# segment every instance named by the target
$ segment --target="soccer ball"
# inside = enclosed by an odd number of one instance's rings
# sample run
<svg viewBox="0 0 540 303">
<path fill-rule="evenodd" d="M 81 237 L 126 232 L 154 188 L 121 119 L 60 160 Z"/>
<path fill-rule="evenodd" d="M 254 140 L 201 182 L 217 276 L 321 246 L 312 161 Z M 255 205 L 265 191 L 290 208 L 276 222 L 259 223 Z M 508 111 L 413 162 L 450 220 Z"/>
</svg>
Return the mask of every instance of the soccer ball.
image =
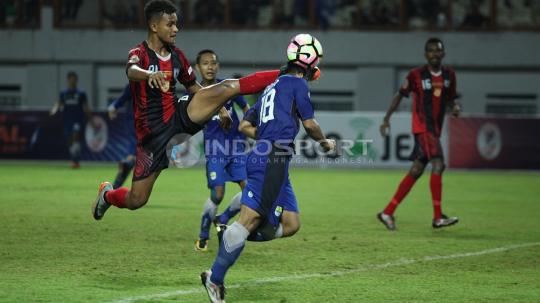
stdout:
<svg viewBox="0 0 540 303">
<path fill-rule="evenodd" d="M 305 68 L 313 68 L 317 66 L 319 62 L 323 55 L 323 51 L 322 46 L 316 38 L 309 34 L 298 34 L 292 38 L 290 43 L 287 48 L 287 55 L 289 62 L 297 64 Z"/>
</svg>

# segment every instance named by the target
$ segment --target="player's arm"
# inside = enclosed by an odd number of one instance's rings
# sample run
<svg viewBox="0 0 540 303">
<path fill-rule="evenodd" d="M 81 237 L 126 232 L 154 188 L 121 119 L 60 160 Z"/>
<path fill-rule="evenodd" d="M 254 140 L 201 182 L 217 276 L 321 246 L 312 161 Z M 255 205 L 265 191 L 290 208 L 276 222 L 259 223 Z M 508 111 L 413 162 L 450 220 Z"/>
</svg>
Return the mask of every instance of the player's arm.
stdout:
<svg viewBox="0 0 540 303">
<path fill-rule="evenodd" d="M 251 108 L 246 112 L 245 113 L 243 120 L 240 122 L 238 130 L 249 138 L 256 139 L 257 124 L 258 118 L 257 104 L 252 108 Z"/>
<path fill-rule="evenodd" d="M 148 81 L 149 86 L 152 88 L 160 88 L 160 89 L 166 85 L 166 77 L 165 73 L 161 71 L 157 71 L 153 72 L 142 68 L 136 65 L 130 65 L 127 70 L 127 76 L 130 81 L 138 82 L 143 81 Z"/>
<path fill-rule="evenodd" d="M 305 80 L 300 80 L 296 82 L 296 86 L 294 90 L 295 99 L 297 104 L 297 112 L 299 116 L 302 121 L 303 126 L 309 137 L 320 143 L 325 153 L 335 149 L 336 145 L 335 141 L 331 139 L 327 139 L 314 117 L 314 110 L 310 99 L 308 86 Z"/>
<path fill-rule="evenodd" d="M 316 141 L 320 143 L 325 152 L 328 152 L 334 149 L 336 144 L 334 140 L 326 138 L 319 125 L 315 118 L 304 120 L 303 119 L 302 123 L 305 130 L 309 137 Z"/>
<path fill-rule="evenodd" d="M 402 93 L 401 92 L 397 92 L 394 96 L 390 105 L 390 106 L 387 111 L 380 126 L 380 132 L 383 137 L 388 135 L 390 130 L 390 119 L 392 115 L 399 106 L 403 97 Z"/>
<path fill-rule="evenodd" d="M 239 125 L 239 126 L 238 130 L 242 133 L 248 137 L 252 139 L 256 139 L 256 135 L 257 127 L 251 124 L 252 123 L 246 120 L 242 120 Z"/>
<path fill-rule="evenodd" d="M 132 100 L 131 89 L 130 91 L 130 86 L 129 84 L 125 86 L 122 94 L 119 98 L 114 100 L 108 107 L 108 115 L 110 120 L 112 120 L 116 119 L 117 115 L 118 109 L 124 106 L 128 101 Z"/>
<path fill-rule="evenodd" d="M 50 111 L 50 115 L 52 116 L 54 115 L 60 110 L 61 106 L 61 101 L 57 101 L 57 103 L 56 101 Z"/>
</svg>

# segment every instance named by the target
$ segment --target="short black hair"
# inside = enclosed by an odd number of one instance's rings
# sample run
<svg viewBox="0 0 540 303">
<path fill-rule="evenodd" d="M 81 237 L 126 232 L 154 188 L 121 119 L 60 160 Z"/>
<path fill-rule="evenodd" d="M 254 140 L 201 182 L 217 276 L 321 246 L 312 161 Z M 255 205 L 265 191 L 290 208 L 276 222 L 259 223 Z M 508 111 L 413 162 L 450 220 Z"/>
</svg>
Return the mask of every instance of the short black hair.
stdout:
<svg viewBox="0 0 540 303">
<path fill-rule="evenodd" d="M 147 24 L 154 18 L 160 16 L 164 14 L 170 14 L 177 13 L 178 9 L 170 0 L 149 0 L 144 7 L 144 13 Z"/>
<path fill-rule="evenodd" d="M 200 51 L 199 51 L 196 58 L 196 64 L 199 64 L 200 62 L 200 60 L 203 54 L 212 54 L 217 58 L 215 59 L 219 62 L 218 56 L 213 50 L 209 49 L 204 49 Z"/>
<path fill-rule="evenodd" d="M 428 49 L 428 45 L 431 44 L 436 43 L 440 43 L 444 51 L 444 44 L 441 39 L 440 39 L 436 37 L 430 37 L 425 43 L 424 50 L 427 51 Z"/>
<path fill-rule="evenodd" d="M 305 75 L 307 74 L 307 69 L 293 62 L 289 61 L 288 63 L 280 68 L 280 75 L 283 75 L 293 73 L 301 73 Z"/>
<path fill-rule="evenodd" d="M 74 71 L 70 71 L 67 73 L 67 77 L 65 78 L 76 77 L 74 78 L 78 79 L 78 76 L 76 72 Z"/>
</svg>

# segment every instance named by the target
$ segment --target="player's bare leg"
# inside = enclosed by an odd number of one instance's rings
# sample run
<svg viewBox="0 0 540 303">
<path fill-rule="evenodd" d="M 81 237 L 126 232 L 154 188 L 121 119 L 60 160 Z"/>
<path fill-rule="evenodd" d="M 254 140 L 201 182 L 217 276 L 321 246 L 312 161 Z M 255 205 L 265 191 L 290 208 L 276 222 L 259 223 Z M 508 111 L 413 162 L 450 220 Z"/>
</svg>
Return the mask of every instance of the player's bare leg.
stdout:
<svg viewBox="0 0 540 303">
<path fill-rule="evenodd" d="M 132 186 L 131 190 L 126 187 L 121 187 L 117 189 L 113 189 L 111 184 L 108 182 L 101 183 L 98 192 L 98 197 L 92 207 L 92 212 L 94 219 L 99 220 L 103 217 L 108 208 L 113 205 L 119 208 L 126 208 L 132 210 L 138 209 L 146 204 L 150 196 L 154 184 L 160 173 L 161 172 L 155 172 L 146 178 L 132 182 Z"/>
<path fill-rule="evenodd" d="M 383 211 L 377 214 L 378 220 L 389 230 L 396 230 L 395 219 L 393 215 L 395 210 L 408 193 L 415 183 L 421 176 L 425 168 L 425 164 L 419 160 L 415 160 L 412 165 L 408 173 L 405 177 L 401 182 L 395 194 L 392 199 Z"/>
<path fill-rule="evenodd" d="M 445 166 L 442 158 L 435 158 L 431 160 L 432 168 L 432 172 L 430 180 L 430 187 L 432 196 L 432 200 L 434 211 L 432 226 L 434 228 L 440 228 L 450 226 L 455 224 L 460 220 L 456 217 L 448 217 L 442 213 L 441 207 L 442 193 L 442 176 Z"/>
<path fill-rule="evenodd" d="M 281 219 L 282 231 L 281 237 L 289 237 L 295 234 L 299 231 L 301 225 L 300 222 L 300 217 L 298 213 L 297 212 L 287 211 L 283 211 Z M 276 238 L 279 238 L 280 234 L 276 232 Z"/>
<path fill-rule="evenodd" d="M 226 102 L 233 97 L 242 94 L 251 94 L 259 92 L 274 81 L 279 74 L 279 70 L 258 72 L 238 79 L 227 79 L 213 85 L 202 88 L 195 94 L 187 108 L 187 113 L 192 122 L 199 124 L 203 124 L 211 118 L 222 106 Z"/>
</svg>

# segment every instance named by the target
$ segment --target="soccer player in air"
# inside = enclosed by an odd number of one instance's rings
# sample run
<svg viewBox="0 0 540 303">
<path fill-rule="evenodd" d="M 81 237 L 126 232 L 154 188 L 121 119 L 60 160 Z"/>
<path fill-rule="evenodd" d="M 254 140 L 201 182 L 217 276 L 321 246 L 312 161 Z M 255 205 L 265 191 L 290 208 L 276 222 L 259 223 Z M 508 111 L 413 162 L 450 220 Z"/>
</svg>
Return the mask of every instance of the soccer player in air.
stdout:
<svg viewBox="0 0 540 303">
<path fill-rule="evenodd" d="M 56 102 L 50 112 L 51 116 L 56 114 L 59 110 L 63 112 L 64 135 L 68 144 L 68 148 L 72 163 L 71 164 L 71 168 L 79 168 L 80 166 L 81 143 L 83 127 L 86 119 L 92 124 L 92 113 L 88 104 L 87 97 L 85 92 L 77 88 L 78 76 L 73 70 L 67 73 L 67 89 L 60 92 L 59 101 Z"/>
<path fill-rule="evenodd" d="M 250 108 L 242 96 L 238 96 L 225 103 L 224 107 L 229 113 L 233 121 L 230 129 L 225 129 L 220 126 L 218 114 L 214 116 L 205 126 L 203 131 L 204 135 L 207 185 L 210 190 L 210 197 L 205 201 L 201 222 L 199 238 L 195 244 L 195 249 L 199 251 L 207 251 L 210 227 L 214 221 L 218 224 L 225 224 L 240 211 L 240 205 L 241 191 L 234 196 L 230 204 L 222 214 L 216 217 L 218 207 L 224 197 L 226 181 L 234 182 L 238 184 L 241 190 L 246 186 L 245 147 L 245 136 L 238 131 L 239 119 L 233 106 L 235 104 L 239 106 L 244 113 Z M 196 69 L 202 77 L 201 85 L 205 87 L 218 83 L 217 75 L 219 71 L 219 62 L 217 54 L 212 50 L 206 49 L 199 52 L 196 59 Z"/>
<path fill-rule="evenodd" d="M 289 178 L 288 169 L 290 160 L 294 152 L 294 140 L 299 130 L 300 120 L 309 136 L 320 143 L 325 152 L 335 149 L 335 142 L 325 137 L 314 117 L 314 111 L 310 100 L 308 84 L 306 80 L 310 80 L 313 74 L 313 67 L 300 65 L 295 61 L 290 61 L 281 76 L 273 83 L 267 87 L 252 109 L 248 112 L 240 127 L 245 134 L 256 139 L 255 146 L 248 156 L 247 163 L 248 182 L 242 193 L 242 204 L 238 220 L 221 232 L 219 250 L 211 270 L 204 271 L 200 277 L 211 302 L 217 303 L 224 302 L 225 289 L 224 278 L 228 270 L 239 257 L 244 247 L 246 240 L 265 241 L 281 237 L 291 236 L 297 232 L 300 226 L 297 202 Z"/>
<path fill-rule="evenodd" d="M 129 53 L 126 71 L 134 101 L 134 117 L 137 142 L 136 157 L 131 189 L 124 187 L 113 189 L 109 182 L 100 183 L 97 197 L 92 207 L 93 218 L 100 221 L 110 205 L 134 210 L 144 206 L 149 199 L 154 183 L 162 170 L 168 167 L 169 159 L 166 154 L 167 143 L 177 134 L 193 135 L 202 129 L 203 125 L 219 111 L 222 124 L 231 122 L 227 111 L 222 107 L 229 99 L 240 94 L 253 94 L 261 90 L 277 78 L 279 71 L 258 72 L 239 79 L 227 79 L 217 84 L 202 88 L 195 78 L 192 68 L 182 51 L 173 45 L 178 32 L 176 8 L 169 0 L 151 0 L 145 6 L 144 11 L 148 28 L 147 39 L 132 49 Z M 183 85 L 191 95 L 179 100 L 174 93 L 177 80 Z"/>
<path fill-rule="evenodd" d="M 125 123 L 128 131 L 124 134 L 124 138 L 129 141 L 125 157 L 118 162 L 118 173 L 112 185 L 114 190 L 123 185 L 133 167 L 135 162 L 136 144 L 136 139 L 133 116 L 133 100 L 129 84 L 125 86 L 120 97 L 111 102 L 108 108 L 108 115 L 110 120 L 115 120 L 119 109 L 125 106 L 126 110 L 126 118 Z"/>
<path fill-rule="evenodd" d="M 422 174 L 427 164 L 431 162 L 432 170 L 430 184 L 434 212 L 432 224 L 432 228 L 441 228 L 458 223 L 458 217 L 448 217 L 441 212 L 442 185 L 442 174 L 445 168 L 442 148 L 440 142 L 440 138 L 446 107 L 451 108 L 452 115 L 456 117 L 460 114 L 460 107 L 456 100 L 456 76 L 454 70 L 441 64 L 445 54 L 444 43 L 439 38 L 429 38 L 425 44 L 425 57 L 427 61 L 427 65 L 415 68 L 410 71 L 400 89 L 395 95 L 380 127 L 381 136 L 387 136 L 390 129 L 390 118 L 392 114 L 398 107 L 403 97 L 408 97 L 412 92 L 412 130 L 415 142 L 414 149 L 410 157 L 413 162 L 412 166 L 407 174 L 401 182 L 394 196 L 384 210 L 377 214 L 377 218 L 390 230 L 396 230 L 394 214 L 395 210 Z"/>
</svg>

